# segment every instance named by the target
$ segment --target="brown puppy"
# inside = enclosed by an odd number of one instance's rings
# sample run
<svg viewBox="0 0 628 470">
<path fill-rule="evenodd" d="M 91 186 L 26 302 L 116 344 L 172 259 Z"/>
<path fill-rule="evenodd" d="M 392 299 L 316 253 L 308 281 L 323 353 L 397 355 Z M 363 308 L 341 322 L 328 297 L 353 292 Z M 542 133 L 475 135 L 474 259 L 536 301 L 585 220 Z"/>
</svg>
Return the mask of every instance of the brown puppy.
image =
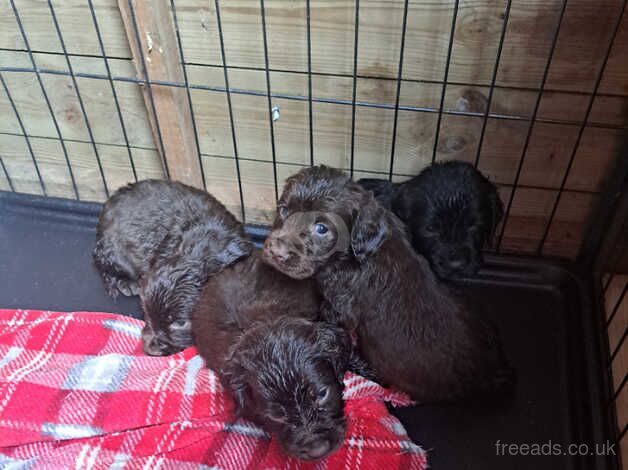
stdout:
<svg viewBox="0 0 628 470">
<path fill-rule="evenodd" d="M 241 415 L 256 422 L 275 435 L 288 453 L 299 458 L 310 460 L 324 457 L 337 449 L 342 442 L 345 431 L 342 394 L 344 374 L 348 366 L 351 348 L 349 335 L 342 329 L 325 323 L 315 322 L 319 315 L 319 298 L 313 282 L 293 280 L 263 263 L 256 252 L 249 257 L 226 269 L 209 280 L 193 313 L 193 331 L 198 352 L 205 360 L 208 367 L 216 371 L 224 387 L 233 394 Z"/>
<path fill-rule="evenodd" d="M 176 182 L 145 180 L 124 187 L 115 192 L 102 207 L 97 228 L 96 243 L 92 256 L 109 294 L 115 297 L 120 293 L 124 295 L 140 295 L 146 324 L 142 334 L 144 352 L 150 355 L 165 355 L 174 353 L 192 345 L 191 324 L 191 311 L 208 277 L 250 253 L 252 245 L 244 233 L 242 224 L 218 201 L 206 192 Z"/>
<path fill-rule="evenodd" d="M 511 381 L 511 370 L 503 357 L 496 337 L 447 285 L 437 280 L 423 257 L 415 252 L 399 219 L 376 202 L 372 195 L 339 171 L 328 167 L 321 166 L 303 169 L 288 179 L 278 205 L 278 215 L 265 245 L 264 256 L 266 261 L 289 276 L 299 279 L 314 277 L 325 300 L 325 314 L 327 318 L 357 332 L 359 348 L 362 355 L 373 367 L 377 376 L 384 384 L 398 387 L 422 403 L 458 398 L 499 389 Z"/>
</svg>

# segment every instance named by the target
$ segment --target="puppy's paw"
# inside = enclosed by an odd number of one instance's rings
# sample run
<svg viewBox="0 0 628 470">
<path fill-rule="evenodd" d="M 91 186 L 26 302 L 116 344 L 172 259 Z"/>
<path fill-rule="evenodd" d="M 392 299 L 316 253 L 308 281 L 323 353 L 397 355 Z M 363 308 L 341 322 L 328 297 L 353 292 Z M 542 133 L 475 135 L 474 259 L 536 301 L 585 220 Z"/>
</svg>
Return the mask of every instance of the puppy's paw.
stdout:
<svg viewBox="0 0 628 470">
<path fill-rule="evenodd" d="M 351 355 L 349 359 L 348 366 L 348 371 L 352 372 L 365 378 L 371 381 L 377 382 L 377 377 L 374 370 L 368 362 L 363 358 L 354 350 Z"/>
<path fill-rule="evenodd" d="M 134 296 L 139 295 L 139 287 L 137 283 L 132 281 L 119 280 L 117 283 L 117 289 L 122 295 L 127 296 Z"/>
</svg>

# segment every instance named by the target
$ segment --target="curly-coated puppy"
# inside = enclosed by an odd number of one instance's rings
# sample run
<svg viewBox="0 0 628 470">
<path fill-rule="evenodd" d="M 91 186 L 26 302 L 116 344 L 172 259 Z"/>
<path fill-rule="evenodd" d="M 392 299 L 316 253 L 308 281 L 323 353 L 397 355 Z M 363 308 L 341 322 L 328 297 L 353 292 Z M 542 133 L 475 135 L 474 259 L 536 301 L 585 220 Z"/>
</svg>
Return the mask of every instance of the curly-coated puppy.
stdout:
<svg viewBox="0 0 628 470">
<path fill-rule="evenodd" d="M 439 401 L 496 391 L 511 381 L 511 370 L 503 357 L 499 343 L 493 333 L 482 321 L 446 284 L 439 282 L 422 256 L 416 253 L 406 237 L 405 227 L 397 217 L 377 203 L 372 194 L 335 169 L 320 166 L 304 169 L 289 178 L 278 204 L 278 215 L 265 245 L 264 260 L 287 275 L 300 279 L 314 277 L 324 298 L 324 314 L 328 320 L 336 322 L 357 333 L 359 352 L 372 366 L 377 376 L 384 384 L 397 387 L 422 403 Z"/>
<path fill-rule="evenodd" d="M 206 192 L 175 182 L 145 180 L 120 189 L 107 200 L 100 212 L 93 258 L 109 294 L 115 298 L 120 292 L 124 295 L 140 295 L 146 324 L 142 334 L 144 352 L 150 355 L 169 355 L 192 345 L 191 324 L 191 311 L 207 278 L 251 252 L 252 244 L 245 236 L 242 225 L 223 205 Z"/>
<path fill-rule="evenodd" d="M 503 206 L 495 186 L 471 164 L 459 160 L 433 164 L 411 179 L 402 183 L 396 183 L 375 179 L 361 179 L 358 183 L 373 192 L 380 203 L 391 210 L 406 223 L 411 235 L 413 245 L 417 251 L 427 258 L 432 268 L 439 277 L 446 279 L 475 274 L 482 263 L 482 248 L 492 241 L 497 226 L 502 218 Z"/>
<path fill-rule="evenodd" d="M 197 349 L 209 368 L 216 371 L 224 387 L 232 393 L 238 406 L 239 414 L 256 422 L 275 435 L 288 453 L 299 458 L 309 460 L 322 458 L 336 450 L 343 440 L 345 429 L 342 394 L 344 374 L 349 364 L 351 347 L 349 335 L 342 329 L 322 322 L 313 322 L 318 318 L 320 299 L 312 280 L 298 281 L 290 278 L 263 263 L 258 252 L 229 267 L 210 279 L 204 288 L 193 314 L 193 332 Z"/>
</svg>

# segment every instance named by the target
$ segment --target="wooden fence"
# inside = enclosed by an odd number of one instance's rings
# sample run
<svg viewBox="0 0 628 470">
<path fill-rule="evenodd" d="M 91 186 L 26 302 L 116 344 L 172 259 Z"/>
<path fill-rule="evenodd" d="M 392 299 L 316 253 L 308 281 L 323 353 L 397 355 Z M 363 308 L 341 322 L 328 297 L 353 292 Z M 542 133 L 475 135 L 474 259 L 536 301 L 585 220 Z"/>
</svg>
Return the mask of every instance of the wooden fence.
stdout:
<svg viewBox="0 0 628 470">
<path fill-rule="evenodd" d="M 276 194 L 286 176 L 305 165 L 323 163 L 353 171 L 354 177 L 373 176 L 403 180 L 434 160 L 462 159 L 474 162 L 498 185 L 509 215 L 503 231 L 503 250 L 574 258 L 594 215 L 594 209 L 617 157 L 617 146 L 628 127 L 628 24 L 622 0 L 569 0 L 563 9 L 563 0 L 221 0 L 118 0 L 6 0 L 0 3 L 0 189 L 100 201 L 116 188 L 136 179 L 170 177 L 207 188 L 247 222 L 267 223 L 272 215 Z"/>
</svg>

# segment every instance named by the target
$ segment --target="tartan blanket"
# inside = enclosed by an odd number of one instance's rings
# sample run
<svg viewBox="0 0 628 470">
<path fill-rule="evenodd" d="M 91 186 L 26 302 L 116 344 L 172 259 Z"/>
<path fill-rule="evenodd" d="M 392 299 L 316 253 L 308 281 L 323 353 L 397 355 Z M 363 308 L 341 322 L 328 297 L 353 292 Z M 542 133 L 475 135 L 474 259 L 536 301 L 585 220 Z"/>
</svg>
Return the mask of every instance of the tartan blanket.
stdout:
<svg viewBox="0 0 628 470">
<path fill-rule="evenodd" d="M 143 322 L 115 314 L 85 312 L 64 313 L 28 310 L 0 310 L 0 468 L 155 469 L 160 468 L 189 469 L 291 468 L 357 468 L 419 470 L 427 468 L 425 452 L 410 440 L 400 422 L 388 413 L 384 401 L 403 406 L 410 403 L 405 395 L 389 391 L 361 377 L 348 373 L 345 377 L 345 412 L 348 424 L 345 440 L 340 450 L 319 462 L 304 462 L 286 456 L 275 441 L 260 428 L 242 419 L 234 420 L 234 403 L 192 347 L 170 357 L 149 357 L 142 353 L 140 335 Z"/>
</svg>

